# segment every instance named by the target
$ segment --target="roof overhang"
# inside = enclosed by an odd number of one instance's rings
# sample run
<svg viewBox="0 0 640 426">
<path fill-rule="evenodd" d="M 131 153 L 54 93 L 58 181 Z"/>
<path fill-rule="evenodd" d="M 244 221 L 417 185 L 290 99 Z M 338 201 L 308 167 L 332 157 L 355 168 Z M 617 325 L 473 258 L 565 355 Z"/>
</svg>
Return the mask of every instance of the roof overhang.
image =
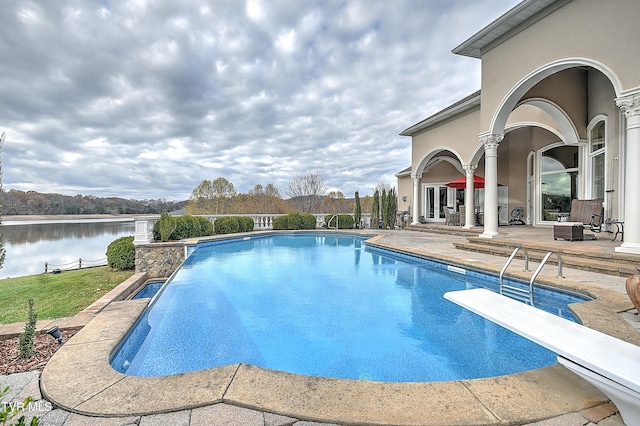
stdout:
<svg viewBox="0 0 640 426">
<path fill-rule="evenodd" d="M 411 176 L 411 167 L 408 167 L 399 172 L 394 175 L 399 178 L 404 177 Z"/>
<path fill-rule="evenodd" d="M 414 125 L 404 130 L 399 134 L 402 136 L 412 136 L 419 132 L 436 124 L 473 109 L 480 107 L 481 97 L 481 92 L 478 91 L 470 95 L 444 109 Z"/>
<path fill-rule="evenodd" d="M 524 0 L 452 50 L 452 53 L 479 59 L 484 48 L 511 31 L 519 27 L 524 28 L 528 26 L 525 21 L 532 23 L 538 19 L 531 20 L 532 17 L 539 14 L 540 18 L 547 14 L 540 11 L 557 2 L 559 7 L 571 0 Z"/>
</svg>

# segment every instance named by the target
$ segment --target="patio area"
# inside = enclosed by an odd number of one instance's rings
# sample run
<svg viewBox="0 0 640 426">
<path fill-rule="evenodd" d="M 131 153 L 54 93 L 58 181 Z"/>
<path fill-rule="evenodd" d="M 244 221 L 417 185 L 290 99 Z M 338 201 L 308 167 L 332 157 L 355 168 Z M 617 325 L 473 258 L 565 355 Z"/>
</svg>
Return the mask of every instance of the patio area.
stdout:
<svg viewBox="0 0 640 426">
<path fill-rule="evenodd" d="M 603 394 L 559 365 L 507 376 L 484 379 L 431 383 L 383 383 L 330 379 L 289 374 L 241 364 L 166 377 L 147 378 L 131 377 L 115 372 L 108 364 L 109 355 L 149 301 L 143 300 L 112 302 L 73 338 L 60 349 L 43 372 L 41 380 L 42 395 L 37 385 L 37 376 L 21 376 L 24 390 L 53 403 L 56 408 L 35 414 L 43 417 L 45 424 L 65 425 L 82 424 L 243 424 L 248 425 L 373 424 L 442 425 L 510 424 L 615 425 L 623 424 L 615 408 Z M 637 315 L 629 311 L 634 308 L 625 293 L 624 284 L 627 276 L 616 276 L 565 266 L 562 278 L 556 277 L 557 266 L 549 263 L 536 281 L 592 295 L 596 300 L 577 305 L 575 311 L 585 325 L 635 344 L 640 344 Z M 463 267 L 499 272 L 506 259 L 501 255 L 456 248 L 478 235 L 480 228 L 440 227 L 432 229 L 388 231 L 370 239 L 372 245 L 408 252 Z M 499 228 L 504 237 L 494 240 L 496 246 L 524 242 L 567 253 L 575 250 L 613 259 L 615 244 L 606 232 L 594 241 L 553 241 L 551 228 L 533 228 L 515 226 Z M 517 258 L 509 269 L 509 275 L 526 278 L 528 273 L 522 271 L 523 261 Z M 0 380 L 2 386 L 14 376 L 2 376 Z M 532 259 L 530 270 L 538 265 Z M 632 263 L 640 259 L 623 259 Z"/>
</svg>

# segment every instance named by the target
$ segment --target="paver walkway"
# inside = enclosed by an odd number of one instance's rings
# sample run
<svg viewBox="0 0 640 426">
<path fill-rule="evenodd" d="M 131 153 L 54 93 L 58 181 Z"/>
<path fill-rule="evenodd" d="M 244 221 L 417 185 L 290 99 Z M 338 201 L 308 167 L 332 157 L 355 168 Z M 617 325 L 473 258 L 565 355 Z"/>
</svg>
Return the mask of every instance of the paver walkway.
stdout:
<svg viewBox="0 0 640 426">
<path fill-rule="evenodd" d="M 227 426 L 328 426 L 332 424 L 303 421 L 288 417 L 248 409 L 225 404 L 217 404 L 195 409 L 154 415 L 110 418 L 102 418 L 90 417 L 68 412 L 54 407 L 41 396 L 39 386 L 39 372 L 27 372 L 0 377 L 0 389 L 10 385 L 10 393 L 6 396 L 5 401 L 16 402 L 22 401 L 28 396 L 32 396 L 34 400 L 24 413 L 28 424 L 32 417 L 37 416 L 42 426 L 123 426 L 128 425 L 151 426 Z M 614 406 L 610 404 L 604 404 L 593 408 L 532 424 L 540 426 L 582 426 L 586 425 L 619 426 L 624 424 Z"/>
</svg>

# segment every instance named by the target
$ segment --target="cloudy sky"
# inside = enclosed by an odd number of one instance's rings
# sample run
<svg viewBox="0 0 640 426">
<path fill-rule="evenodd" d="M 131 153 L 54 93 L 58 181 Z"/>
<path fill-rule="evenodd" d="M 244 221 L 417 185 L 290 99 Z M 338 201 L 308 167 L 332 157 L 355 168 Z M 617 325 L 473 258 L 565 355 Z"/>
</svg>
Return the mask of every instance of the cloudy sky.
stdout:
<svg viewBox="0 0 640 426">
<path fill-rule="evenodd" d="M 247 0 L 28 1 L 0 0 L 0 131 L 7 132 L 2 154 L 4 188 L 141 199 L 185 200 L 202 180 L 225 177 L 244 193 L 256 184 L 274 183 L 285 196 L 288 182 L 297 174 L 318 173 L 327 185 L 351 197 L 356 190 L 369 195 L 378 182 L 395 185 L 394 174 L 410 165 L 410 138 L 397 135 L 404 129 L 480 88 L 480 61 L 452 54 L 450 50 L 519 2 L 515 0 Z"/>
</svg>

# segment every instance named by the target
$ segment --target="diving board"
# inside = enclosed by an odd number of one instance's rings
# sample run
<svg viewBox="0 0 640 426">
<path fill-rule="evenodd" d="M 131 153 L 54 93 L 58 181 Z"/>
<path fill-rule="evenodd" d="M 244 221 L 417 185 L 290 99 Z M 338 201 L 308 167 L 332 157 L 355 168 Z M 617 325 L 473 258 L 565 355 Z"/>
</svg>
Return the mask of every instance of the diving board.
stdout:
<svg viewBox="0 0 640 426">
<path fill-rule="evenodd" d="M 631 425 L 640 425 L 640 347 L 621 340 L 485 289 L 472 289 L 445 293 L 445 298 L 558 354 L 558 362 L 589 382 L 609 397 L 618 409 L 625 423 Z"/>
</svg>

